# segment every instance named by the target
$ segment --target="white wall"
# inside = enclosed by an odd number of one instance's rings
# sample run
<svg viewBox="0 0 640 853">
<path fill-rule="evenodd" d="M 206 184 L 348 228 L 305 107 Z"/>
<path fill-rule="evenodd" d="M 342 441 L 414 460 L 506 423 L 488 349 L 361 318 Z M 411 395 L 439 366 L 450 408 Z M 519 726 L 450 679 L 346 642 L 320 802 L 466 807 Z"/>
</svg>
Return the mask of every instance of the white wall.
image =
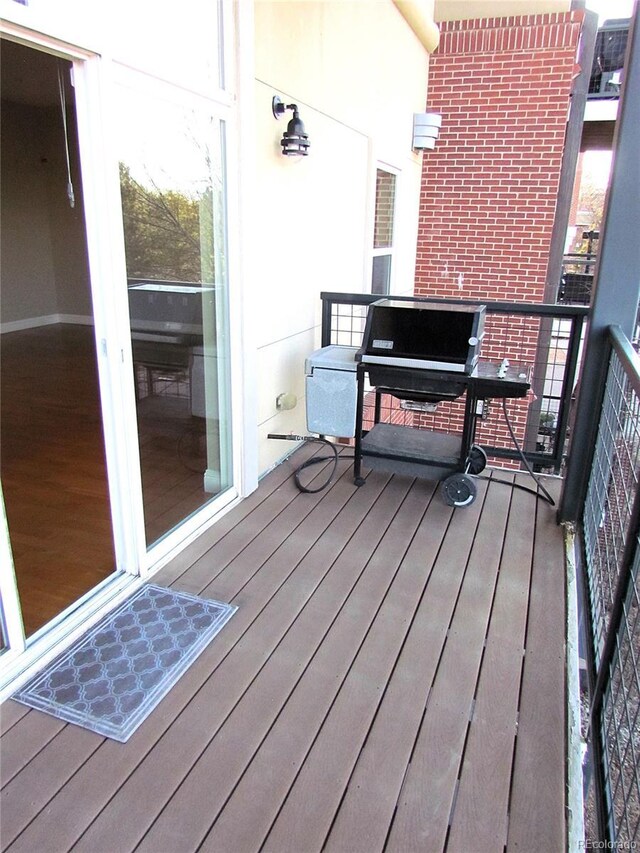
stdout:
<svg viewBox="0 0 640 853">
<path fill-rule="evenodd" d="M 4 123 L 3 144 L 1 155 L 2 169 L 2 223 L 1 266 L 2 282 L 1 319 L 3 323 L 57 313 L 57 300 L 47 205 L 48 188 L 47 163 L 43 161 L 43 152 L 38 150 L 38 137 L 34 130 L 38 125 L 38 110 L 26 106 L 7 104 L 3 118 Z M 25 233 L 31 235 L 27 245 L 23 244 L 22 237 Z M 7 133 L 8 126 L 16 129 L 14 133 Z"/>
<path fill-rule="evenodd" d="M 81 189 L 77 170 L 74 176 L 76 207 L 70 208 L 66 192 L 67 182 L 66 162 L 59 112 L 36 106 L 3 102 L 1 274 L 2 280 L 0 320 L 4 328 L 33 326 L 63 315 L 87 319 L 92 313 L 85 244 Z M 78 159 L 72 138 L 72 161 L 74 166 Z"/>
<path fill-rule="evenodd" d="M 304 358 L 320 345 L 320 292 L 325 291 L 369 291 L 376 165 L 384 163 L 398 170 L 394 291 L 410 293 L 413 288 L 421 166 L 421 156 L 411 151 L 413 112 L 423 112 L 426 104 L 428 55 L 391 0 L 304 0 L 257 0 L 255 7 L 255 133 L 256 143 L 255 234 L 250 247 L 257 272 L 248 303 L 255 314 L 257 344 L 259 456 L 263 472 L 291 447 L 266 439 L 267 432 L 306 432 L 304 389 Z M 270 111 L 273 94 L 287 103 L 297 103 L 311 141 L 308 158 L 283 157 L 279 142 L 291 112 L 277 122 Z M 276 397 L 282 392 L 296 393 L 299 403 L 293 411 L 277 412 Z"/>
<path fill-rule="evenodd" d="M 571 5 L 570 0 L 435 0 L 435 20 L 442 21 L 473 19 L 488 17 L 500 17 L 518 15 L 534 15 L 548 13 L 560 13 L 569 11 Z"/>
</svg>

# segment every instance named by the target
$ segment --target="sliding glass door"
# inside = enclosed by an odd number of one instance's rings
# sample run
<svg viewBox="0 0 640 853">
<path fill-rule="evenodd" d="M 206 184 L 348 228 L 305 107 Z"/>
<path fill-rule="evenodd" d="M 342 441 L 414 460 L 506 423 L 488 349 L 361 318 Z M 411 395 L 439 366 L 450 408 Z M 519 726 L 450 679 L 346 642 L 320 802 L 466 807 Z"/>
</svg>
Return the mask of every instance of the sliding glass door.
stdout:
<svg viewBox="0 0 640 853">
<path fill-rule="evenodd" d="M 95 619 L 206 524 L 234 495 L 231 423 L 227 228 L 226 135 L 235 110 L 235 99 L 225 90 L 224 29 L 223 2 L 190 0 L 185 16 L 147 0 L 132 5 L 119 0 L 97 4 L 101 25 L 97 31 L 93 11 L 66 18 L 62 3 L 55 33 L 69 29 L 69 45 L 46 33 L 49 19 L 41 4 L 28 4 L 16 14 L 31 23 L 2 21 L 3 296 L 0 335 L 3 358 L 0 505 L 0 691 L 23 668 L 91 619 Z M 82 48 L 76 38 L 85 28 L 89 44 L 105 43 L 104 53 Z"/>
</svg>

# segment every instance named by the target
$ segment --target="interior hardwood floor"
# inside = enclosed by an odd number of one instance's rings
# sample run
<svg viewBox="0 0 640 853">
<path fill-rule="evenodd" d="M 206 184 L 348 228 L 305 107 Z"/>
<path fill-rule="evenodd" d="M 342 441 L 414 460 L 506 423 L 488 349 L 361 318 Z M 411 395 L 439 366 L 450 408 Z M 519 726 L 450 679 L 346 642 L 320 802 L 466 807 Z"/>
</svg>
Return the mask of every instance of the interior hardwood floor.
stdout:
<svg viewBox="0 0 640 853">
<path fill-rule="evenodd" d="M 3 334 L 0 339 L 1 376 L 0 465 L 11 543 L 26 633 L 28 637 L 114 571 L 114 559 L 99 401 L 92 330 L 81 326 L 54 325 Z"/>
<path fill-rule="evenodd" d="M 0 462 L 3 491 L 27 638 L 115 571 L 115 564 L 93 328 L 85 326 L 61 324 L 2 334 L 0 338 L 1 377 Z M 203 465 L 198 427 L 188 413 L 188 402 L 148 399 L 140 402 L 139 418 L 147 543 L 153 542 L 210 498 L 202 489 Z"/>
</svg>

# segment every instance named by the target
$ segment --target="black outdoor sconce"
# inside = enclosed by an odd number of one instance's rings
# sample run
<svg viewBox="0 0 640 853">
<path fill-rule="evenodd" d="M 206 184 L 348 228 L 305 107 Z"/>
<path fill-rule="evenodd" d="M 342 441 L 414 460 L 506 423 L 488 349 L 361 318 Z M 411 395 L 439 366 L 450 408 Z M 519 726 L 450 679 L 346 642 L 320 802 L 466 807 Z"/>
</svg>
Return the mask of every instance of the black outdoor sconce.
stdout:
<svg viewBox="0 0 640 853">
<path fill-rule="evenodd" d="M 272 108 L 273 114 L 276 119 L 280 119 L 286 110 L 293 110 L 293 117 L 289 122 L 281 140 L 282 153 L 287 156 L 297 155 L 300 156 L 307 156 L 310 143 L 302 121 L 299 116 L 297 104 L 284 104 L 278 96 L 274 96 L 272 100 Z"/>
</svg>

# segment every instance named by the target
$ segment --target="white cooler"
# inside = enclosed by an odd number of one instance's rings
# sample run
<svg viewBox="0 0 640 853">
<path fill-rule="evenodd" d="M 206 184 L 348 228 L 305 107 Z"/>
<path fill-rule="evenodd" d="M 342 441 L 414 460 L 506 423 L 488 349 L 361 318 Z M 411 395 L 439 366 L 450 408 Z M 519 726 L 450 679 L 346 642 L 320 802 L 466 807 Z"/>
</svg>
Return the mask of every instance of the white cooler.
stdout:
<svg viewBox="0 0 640 853">
<path fill-rule="evenodd" d="M 355 355 L 359 348 L 355 347 L 332 345 L 313 352 L 305 361 L 306 387 L 306 408 L 307 430 L 312 433 L 341 437 L 355 437 L 357 388 Z"/>
</svg>

